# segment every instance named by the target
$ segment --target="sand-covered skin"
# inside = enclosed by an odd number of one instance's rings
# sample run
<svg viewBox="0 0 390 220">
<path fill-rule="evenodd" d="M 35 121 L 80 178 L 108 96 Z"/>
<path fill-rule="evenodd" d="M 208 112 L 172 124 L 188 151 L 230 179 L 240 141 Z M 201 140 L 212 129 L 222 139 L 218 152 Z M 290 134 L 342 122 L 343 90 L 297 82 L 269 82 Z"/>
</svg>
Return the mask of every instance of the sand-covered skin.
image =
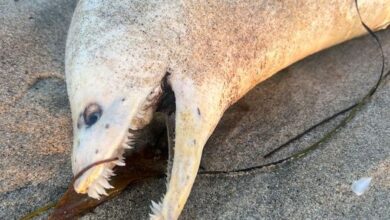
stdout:
<svg viewBox="0 0 390 220">
<path fill-rule="evenodd" d="M 71 144 L 71 120 L 64 80 L 64 56 L 66 33 L 76 1 L 57 0 L 15 1 L 7 0 L 0 3 L 0 192 L 0 219 L 14 219 L 38 207 L 58 198 L 65 190 L 71 178 L 70 154 Z M 390 163 L 390 84 L 387 78 L 372 100 L 346 128 L 308 157 L 275 170 L 260 170 L 240 175 L 198 175 L 193 191 L 182 215 L 182 219 L 199 219 L 276 218 L 352 218 L 361 217 L 385 219 L 390 217 L 390 187 L 389 183 Z M 290 67 L 258 86 L 227 112 L 221 123 L 205 148 L 202 165 L 205 170 L 227 170 L 249 167 L 267 162 L 261 156 L 330 115 L 356 102 L 374 84 L 379 72 L 380 58 L 371 38 L 365 36 L 308 58 Z M 156 200 L 164 193 L 165 181 L 156 179 L 146 182 L 124 192 L 120 197 L 98 208 L 95 213 L 87 215 L 85 219 L 146 219 L 151 199 Z M 293 146 L 278 154 L 277 159 L 286 156 L 297 146 L 305 147 L 335 124 L 330 123 L 296 142 Z M 350 189 L 352 182 L 364 176 L 374 177 L 367 193 L 359 197 L 355 196 Z M 379 33 L 386 55 L 390 57 L 390 30 Z"/>
</svg>

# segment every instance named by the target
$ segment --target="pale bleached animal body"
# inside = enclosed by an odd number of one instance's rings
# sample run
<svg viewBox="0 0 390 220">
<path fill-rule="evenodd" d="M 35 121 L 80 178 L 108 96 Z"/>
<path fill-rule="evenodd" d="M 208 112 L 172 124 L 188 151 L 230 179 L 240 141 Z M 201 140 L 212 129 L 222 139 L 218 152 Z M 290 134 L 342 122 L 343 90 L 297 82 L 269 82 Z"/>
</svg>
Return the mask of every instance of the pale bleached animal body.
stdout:
<svg viewBox="0 0 390 220">
<path fill-rule="evenodd" d="M 197 173 L 204 145 L 216 126 L 225 110 L 255 86 L 281 69 L 313 53 L 365 33 L 357 12 L 354 0 L 262 1 L 239 0 L 223 1 L 113 0 L 109 1 L 89 0 L 80 0 L 73 16 L 66 48 L 66 78 L 74 125 L 74 144 L 72 160 L 72 167 L 75 174 L 96 161 L 118 157 L 118 161 L 97 166 L 84 173 L 74 184 L 76 192 L 86 193 L 97 199 L 110 186 L 107 180 L 112 174 L 112 168 L 116 165 L 123 165 L 121 158 L 125 149 L 132 147 L 134 136 L 133 131 L 140 129 L 149 123 L 163 92 L 161 85 L 165 76 L 175 95 L 176 100 L 174 157 L 167 186 L 167 192 L 160 204 L 152 204 L 153 219 L 177 219 L 189 195 Z M 390 22 L 390 0 L 359 0 L 359 6 L 362 18 L 374 31 L 383 28 Z"/>
</svg>

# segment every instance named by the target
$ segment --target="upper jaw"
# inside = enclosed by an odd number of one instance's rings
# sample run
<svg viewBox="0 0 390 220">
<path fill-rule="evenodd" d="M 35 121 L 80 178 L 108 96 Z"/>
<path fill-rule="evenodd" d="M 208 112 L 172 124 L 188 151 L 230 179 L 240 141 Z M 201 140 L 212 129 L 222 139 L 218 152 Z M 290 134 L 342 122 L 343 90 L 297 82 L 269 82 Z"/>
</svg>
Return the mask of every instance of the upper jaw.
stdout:
<svg viewBox="0 0 390 220">
<path fill-rule="evenodd" d="M 113 188 L 109 183 L 111 177 L 115 175 L 113 169 L 116 166 L 125 166 L 124 157 L 123 155 L 126 149 L 131 149 L 130 145 L 132 142 L 128 136 L 126 136 L 118 147 L 116 151 L 114 151 L 114 155 L 108 156 L 107 158 L 109 162 L 96 165 L 87 170 L 78 177 L 78 174 L 75 174 L 76 178 L 74 184 L 74 188 L 77 193 L 85 194 L 86 192 L 91 197 L 96 199 L 100 199 L 101 195 L 107 195 L 106 190 Z M 99 163 L 99 160 L 94 163 Z M 84 172 L 82 170 L 78 172 Z M 90 164 L 89 166 L 94 164 Z"/>
<path fill-rule="evenodd" d="M 75 180 L 74 184 L 74 188 L 77 193 L 87 194 L 93 198 L 100 199 L 101 195 L 107 195 L 106 190 L 113 187 L 108 182 L 112 176 L 114 176 L 113 168 L 116 166 L 125 166 L 124 157 L 123 155 L 126 149 L 132 149 L 137 135 L 134 132 L 141 129 L 150 123 L 157 106 L 157 103 L 162 93 L 160 85 L 152 90 L 146 100 L 133 117 L 128 126 L 124 136 L 111 155 L 105 155 L 104 159 L 110 159 L 117 158 L 117 160 L 97 165 L 92 167 Z M 87 164 L 89 167 L 91 164 Z M 76 177 L 77 173 L 75 173 Z"/>
</svg>

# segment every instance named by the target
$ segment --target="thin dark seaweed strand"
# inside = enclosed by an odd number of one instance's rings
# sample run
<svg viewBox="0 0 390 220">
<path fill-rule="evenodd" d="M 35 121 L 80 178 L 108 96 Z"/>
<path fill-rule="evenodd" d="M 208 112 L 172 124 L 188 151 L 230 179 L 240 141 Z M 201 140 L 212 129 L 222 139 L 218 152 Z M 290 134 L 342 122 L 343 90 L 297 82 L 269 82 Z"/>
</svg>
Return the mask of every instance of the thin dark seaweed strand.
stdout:
<svg viewBox="0 0 390 220">
<path fill-rule="evenodd" d="M 267 158 L 271 156 L 275 153 L 283 149 L 289 145 L 291 143 L 299 139 L 313 130 L 318 127 L 324 124 L 341 115 L 349 111 L 354 108 L 359 104 L 356 103 L 342 110 L 331 116 L 312 126 L 303 132 L 299 134 L 293 138 L 289 140 L 283 144 L 263 156 L 263 158 Z"/>
<path fill-rule="evenodd" d="M 371 91 L 370 93 L 370 97 L 376 91 L 379 85 L 380 84 L 384 74 L 385 60 L 385 58 L 383 48 L 379 38 L 363 21 L 360 13 L 357 0 L 355 0 L 355 3 L 357 11 L 360 21 L 362 25 L 366 30 L 374 39 L 375 40 L 380 51 L 382 62 L 380 75 L 376 85 Z M 387 73 L 386 75 L 388 75 Z"/>
<path fill-rule="evenodd" d="M 114 157 L 116 158 L 107 159 L 95 162 L 82 169 L 81 171 L 74 176 L 73 181 L 75 181 L 80 177 L 86 172 L 90 169 L 98 165 L 111 162 L 118 160 L 120 159 L 118 157 Z"/>
</svg>

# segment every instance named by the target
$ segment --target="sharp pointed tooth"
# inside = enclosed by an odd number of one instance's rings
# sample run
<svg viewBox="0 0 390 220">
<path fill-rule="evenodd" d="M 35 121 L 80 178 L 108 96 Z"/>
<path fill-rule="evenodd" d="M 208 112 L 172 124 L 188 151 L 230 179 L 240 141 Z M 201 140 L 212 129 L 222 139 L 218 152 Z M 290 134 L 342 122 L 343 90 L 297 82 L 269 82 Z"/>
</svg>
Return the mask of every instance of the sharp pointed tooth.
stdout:
<svg viewBox="0 0 390 220">
<path fill-rule="evenodd" d="M 155 214 L 159 212 L 152 206 L 150 206 L 150 208 L 153 214 Z"/>
<path fill-rule="evenodd" d="M 108 195 L 103 187 L 102 187 L 98 185 L 96 186 L 96 190 L 98 194 L 107 196 Z"/>
<path fill-rule="evenodd" d="M 107 189 L 110 189 L 115 188 L 113 186 L 109 184 L 109 182 L 105 179 L 100 179 L 99 182 L 99 184 L 103 187 Z"/>
<path fill-rule="evenodd" d="M 116 175 L 112 170 L 107 168 L 106 171 L 107 172 L 109 176 L 115 176 Z"/>
<path fill-rule="evenodd" d="M 105 172 L 109 175 L 110 175 L 114 172 L 110 169 L 108 168 L 104 170 L 106 171 Z"/>
<path fill-rule="evenodd" d="M 119 166 L 125 166 L 126 165 L 124 161 L 120 160 L 116 160 L 118 161 L 115 161 L 115 164 Z"/>
<path fill-rule="evenodd" d="M 108 179 L 110 176 L 110 175 L 107 171 L 103 171 L 102 176 L 104 179 Z"/>
<path fill-rule="evenodd" d="M 150 207 L 152 210 L 152 211 L 154 214 L 159 212 L 160 207 L 158 203 L 157 203 L 152 200 L 151 203 L 152 203 Z"/>
<path fill-rule="evenodd" d="M 105 179 L 110 180 L 110 177 L 114 175 L 112 175 L 113 173 L 113 171 L 111 169 L 107 168 L 103 171 L 102 175 Z"/>
<path fill-rule="evenodd" d="M 152 200 L 151 202 L 153 207 L 156 208 L 158 208 L 158 204 Z"/>
<path fill-rule="evenodd" d="M 125 144 L 124 149 L 132 149 L 134 148 L 128 145 L 126 145 Z"/>
<path fill-rule="evenodd" d="M 93 198 L 99 200 L 100 198 L 100 196 L 97 192 L 94 187 L 90 187 L 88 191 L 88 195 Z"/>
</svg>

